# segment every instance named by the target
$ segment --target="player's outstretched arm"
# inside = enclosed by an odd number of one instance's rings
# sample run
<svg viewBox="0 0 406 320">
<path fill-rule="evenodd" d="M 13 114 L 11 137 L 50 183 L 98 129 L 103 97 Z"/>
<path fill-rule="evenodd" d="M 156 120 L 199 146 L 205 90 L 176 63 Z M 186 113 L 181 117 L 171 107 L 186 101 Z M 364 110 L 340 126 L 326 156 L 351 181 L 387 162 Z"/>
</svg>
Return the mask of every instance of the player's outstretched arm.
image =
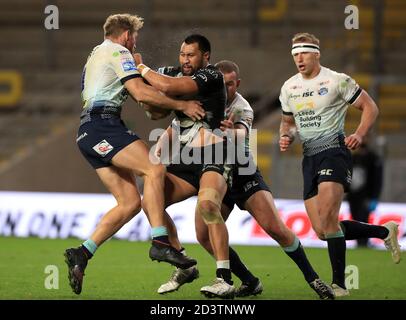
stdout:
<svg viewBox="0 0 406 320">
<path fill-rule="evenodd" d="M 345 143 L 348 148 L 353 150 L 358 148 L 361 145 L 364 138 L 368 133 L 371 128 L 375 122 L 377 117 L 379 113 L 378 107 L 374 101 L 364 89 L 358 98 L 352 105 L 362 111 L 360 123 L 355 132 L 349 136 L 345 138 Z"/>
<path fill-rule="evenodd" d="M 138 64 L 137 68 L 141 73 L 144 78 L 154 87 L 167 95 L 171 96 L 188 95 L 192 95 L 197 94 L 199 90 L 198 86 L 194 80 L 190 76 L 172 77 L 161 74 L 151 69 L 143 64 Z"/>
<path fill-rule="evenodd" d="M 142 78 L 134 78 L 125 82 L 124 86 L 129 92 L 134 99 L 139 102 L 148 104 L 149 105 L 153 105 L 165 109 L 170 109 L 180 111 L 184 113 L 188 116 L 195 121 L 203 118 L 205 114 L 204 110 L 201 106 L 200 102 L 191 100 L 190 101 L 176 100 L 168 97 L 160 92 L 156 89 L 149 85 L 145 84 Z"/>
<path fill-rule="evenodd" d="M 282 117 L 280 127 L 280 137 L 279 141 L 280 149 L 282 152 L 286 151 L 290 145 L 294 140 L 295 135 L 297 130 L 293 116 L 289 115 L 282 114 Z"/>
<path fill-rule="evenodd" d="M 188 76 L 176 77 L 172 77 L 164 75 L 154 71 L 144 64 L 142 58 L 141 54 L 137 53 L 133 53 L 133 57 L 135 62 L 136 62 L 138 71 L 141 73 L 142 77 L 146 79 L 151 85 L 160 91 L 170 96 L 187 95 L 192 95 L 198 93 L 199 89 L 196 83 L 192 78 Z"/>
</svg>

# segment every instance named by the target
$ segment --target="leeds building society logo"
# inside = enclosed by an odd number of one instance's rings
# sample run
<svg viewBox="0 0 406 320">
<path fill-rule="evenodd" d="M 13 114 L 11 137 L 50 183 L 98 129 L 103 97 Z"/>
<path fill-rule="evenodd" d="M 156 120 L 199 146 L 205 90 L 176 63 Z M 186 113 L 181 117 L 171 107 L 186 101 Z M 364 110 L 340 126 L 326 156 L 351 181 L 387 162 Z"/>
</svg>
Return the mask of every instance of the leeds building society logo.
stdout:
<svg viewBox="0 0 406 320">
<path fill-rule="evenodd" d="M 106 140 L 103 140 L 96 145 L 93 148 L 98 154 L 104 157 L 105 156 L 111 151 L 115 148 L 109 144 Z"/>
</svg>

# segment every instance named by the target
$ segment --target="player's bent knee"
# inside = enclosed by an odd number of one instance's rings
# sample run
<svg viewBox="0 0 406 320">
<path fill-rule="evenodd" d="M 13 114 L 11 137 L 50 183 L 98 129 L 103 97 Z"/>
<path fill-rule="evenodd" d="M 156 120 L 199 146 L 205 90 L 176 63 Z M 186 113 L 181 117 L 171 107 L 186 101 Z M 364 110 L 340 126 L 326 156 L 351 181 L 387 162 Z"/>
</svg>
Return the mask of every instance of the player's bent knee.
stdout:
<svg viewBox="0 0 406 320">
<path fill-rule="evenodd" d="M 217 190 L 212 188 L 204 188 L 199 190 L 197 207 L 197 213 L 201 215 L 202 218 L 206 224 L 217 224 L 224 223 L 221 213 L 220 209 L 222 200 Z"/>
<path fill-rule="evenodd" d="M 197 209 L 198 215 L 199 213 L 206 224 L 215 224 L 224 223 L 219 207 L 215 205 L 212 201 L 207 200 L 203 200 L 198 202 Z"/>
</svg>

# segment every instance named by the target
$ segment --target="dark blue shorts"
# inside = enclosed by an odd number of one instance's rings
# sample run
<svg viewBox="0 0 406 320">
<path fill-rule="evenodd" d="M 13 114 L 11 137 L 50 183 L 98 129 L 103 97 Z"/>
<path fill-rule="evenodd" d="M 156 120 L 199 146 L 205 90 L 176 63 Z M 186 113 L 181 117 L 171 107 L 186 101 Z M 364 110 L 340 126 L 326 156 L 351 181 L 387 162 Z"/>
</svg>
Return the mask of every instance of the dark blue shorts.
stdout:
<svg viewBox="0 0 406 320">
<path fill-rule="evenodd" d="M 125 126 L 124 122 L 118 117 L 114 117 L 109 119 L 95 119 L 89 122 L 82 124 L 79 128 L 76 141 L 81 152 L 94 169 L 111 166 L 111 159 L 120 151 L 128 145 L 137 140 L 139 140 L 139 137 Z"/>
<path fill-rule="evenodd" d="M 215 152 L 216 148 L 225 148 L 226 142 L 202 147 L 182 147 L 180 153 L 176 155 L 172 161 L 172 163 L 167 166 L 167 172 L 172 174 L 184 180 L 190 184 L 196 189 L 199 190 L 200 180 L 201 176 L 206 172 L 213 171 L 218 173 L 223 176 L 227 184 L 228 188 L 230 188 L 232 184 L 232 180 L 234 165 L 226 163 L 224 159 L 220 159 L 219 163 L 216 163 Z M 189 159 L 188 163 L 184 163 L 184 159 L 180 156 L 185 153 L 189 155 L 188 159 Z M 193 153 L 199 155 L 197 158 L 193 158 L 196 162 L 191 161 Z M 204 157 L 209 153 L 213 158 L 208 159 Z M 223 150 L 223 154 L 226 155 L 226 150 Z M 204 162 L 210 160 L 206 163 Z"/>
<path fill-rule="evenodd" d="M 328 149 L 312 156 L 304 156 L 302 163 L 302 167 L 304 184 L 303 196 L 304 200 L 310 199 L 318 194 L 318 184 L 327 181 L 336 182 L 342 184 L 346 193 L 350 187 L 352 176 L 352 157 L 350 152 L 347 147 L 343 146 L 341 147 Z"/>
<path fill-rule="evenodd" d="M 203 164 L 190 164 L 188 165 L 180 163 L 178 164 L 171 164 L 167 166 L 167 172 L 172 174 L 179 178 L 183 179 L 184 180 L 190 184 L 197 190 L 199 189 L 199 184 L 201 173 L 203 168 Z"/>
<path fill-rule="evenodd" d="M 246 201 L 255 193 L 262 190 L 266 191 L 271 192 L 269 188 L 265 182 L 260 172 L 257 167 L 256 173 L 249 175 L 238 175 L 238 170 L 236 170 L 233 179 L 233 184 L 231 190 L 228 190 L 223 200 L 223 204 L 225 204 L 231 211 L 236 203 L 241 210 L 246 210 L 245 205 Z"/>
</svg>

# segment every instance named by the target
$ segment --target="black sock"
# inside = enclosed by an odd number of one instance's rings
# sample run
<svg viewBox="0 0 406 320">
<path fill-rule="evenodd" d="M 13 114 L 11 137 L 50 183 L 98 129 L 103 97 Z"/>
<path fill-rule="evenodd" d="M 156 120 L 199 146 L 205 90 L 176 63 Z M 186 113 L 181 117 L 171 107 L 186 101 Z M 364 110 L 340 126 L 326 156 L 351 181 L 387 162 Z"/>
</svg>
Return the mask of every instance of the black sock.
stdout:
<svg viewBox="0 0 406 320">
<path fill-rule="evenodd" d="M 303 274 L 307 282 L 309 283 L 313 281 L 319 277 L 312 267 L 298 238 L 295 238 L 294 246 L 298 245 L 297 246 L 297 248 L 293 251 L 287 251 L 286 252 L 287 248 L 283 248 L 285 252 L 296 264 L 299 267 Z"/>
<path fill-rule="evenodd" d="M 169 245 L 170 247 L 170 243 L 169 240 L 168 235 L 164 235 L 162 236 L 153 237 L 152 240 L 152 241 L 156 241 L 166 245 Z"/>
<path fill-rule="evenodd" d="M 331 264 L 333 273 L 333 279 L 332 283 L 336 284 L 341 287 L 345 289 L 345 268 L 346 264 L 345 260 L 346 250 L 346 242 L 344 236 L 338 237 L 328 238 L 328 234 L 327 236 L 328 250 Z"/>
<path fill-rule="evenodd" d="M 231 279 L 231 271 L 230 269 L 222 268 L 217 268 L 216 271 L 216 277 L 219 278 L 223 278 L 228 284 L 233 285 L 233 281 Z"/>
<path fill-rule="evenodd" d="M 358 239 L 357 240 L 357 247 L 368 247 L 368 242 L 369 244 L 368 238 L 360 238 Z"/>
<path fill-rule="evenodd" d="M 374 238 L 385 239 L 389 233 L 388 229 L 382 226 L 374 225 L 361 222 L 357 221 L 348 220 L 340 221 L 340 224 L 346 240 L 351 240 L 365 238 Z"/>
<path fill-rule="evenodd" d="M 230 266 L 231 272 L 232 272 L 244 283 L 248 283 L 253 281 L 257 279 L 246 267 L 240 259 L 237 253 L 230 247 L 229 248 L 229 254 Z"/>
<path fill-rule="evenodd" d="M 87 259 L 91 259 L 93 256 L 93 254 L 83 245 L 80 246 L 80 247 L 83 251 Z"/>
</svg>

